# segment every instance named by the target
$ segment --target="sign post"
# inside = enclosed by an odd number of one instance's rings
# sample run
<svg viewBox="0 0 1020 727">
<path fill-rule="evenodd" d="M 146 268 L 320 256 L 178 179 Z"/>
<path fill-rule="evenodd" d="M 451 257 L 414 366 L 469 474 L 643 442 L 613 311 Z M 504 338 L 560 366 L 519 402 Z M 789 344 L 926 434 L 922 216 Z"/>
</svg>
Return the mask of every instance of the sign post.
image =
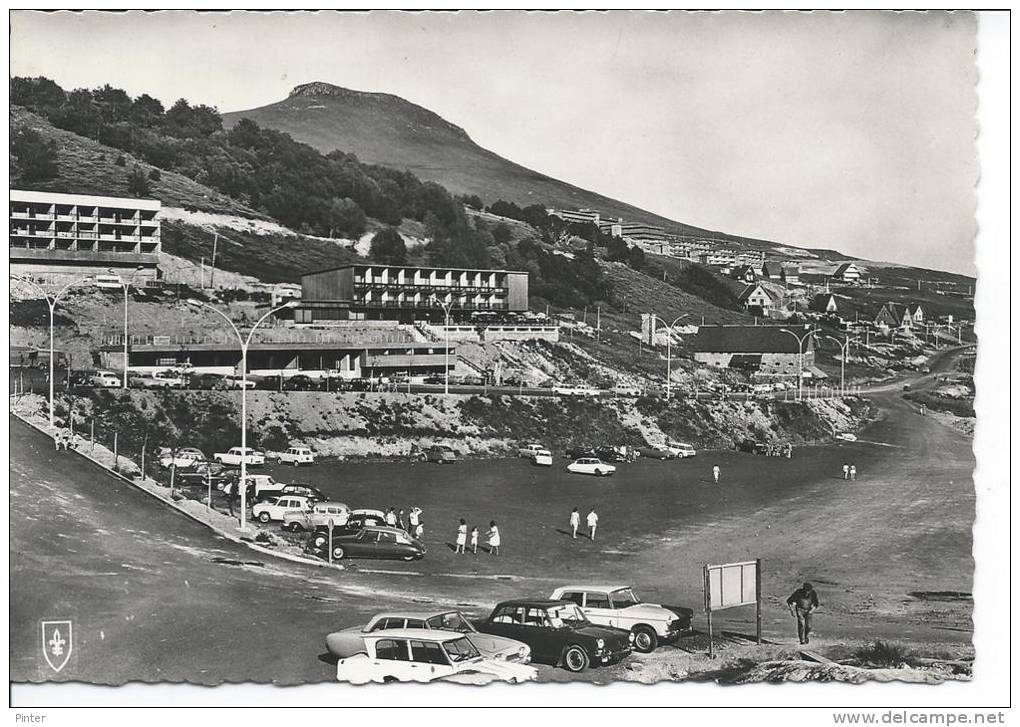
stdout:
<svg viewBox="0 0 1020 727">
<path fill-rule="evenodd" d="M 706 618 L 709 638 L 708 655 L 714 658 L 714 641 L 712 623 L 712 615 L 713 611 L 753 604 L 756 608 L 756 643 L 762 644 L 762 582 L 761 559 L 749 561 L 716 565 L 704 564 L 704 581 Z"/>
<path fill-rule="evenodd" d="M 333 538 L 334 520 L 331 518 L 328 522 L 328 563 L 332 566 L 333 558 Z"/>
</svg>

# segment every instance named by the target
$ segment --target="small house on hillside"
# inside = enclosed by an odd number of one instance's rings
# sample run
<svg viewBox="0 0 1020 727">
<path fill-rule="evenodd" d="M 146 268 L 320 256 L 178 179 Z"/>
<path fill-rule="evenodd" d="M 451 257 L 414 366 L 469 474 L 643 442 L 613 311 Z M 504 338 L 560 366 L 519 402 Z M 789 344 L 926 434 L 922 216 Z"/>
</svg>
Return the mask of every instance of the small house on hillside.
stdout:
<svg viewBox="0 0 1020 727">
<path fill-rule="evenodd" d="M 835 296 L 831 293 L 818 293 L 812 297 L 808 305 L 809 310 L 820 313 L 838 313 L 838 308 Z"/>
<path fill-rule="evenodd" d="M 874 321 L 876 326 L 886 330 L 893 329 L 910 330 L 913 326 L 913 318 L 909 311 L 907 306 L 898 303 L 888 302 L 881 307 Z"/>
<path fill-rule="evenodd" d="M 832 280 L 847 283 L 856 283 L 860 281 L 861 275 L 860 269 L 852 262 L 840 264 L 831 276 Z"/>
<path fill-rule="evenodd" d="M 794 264 L 783 264 L 781 267 L 780 278 L 785 285 L 800 285 L 800 269 L 798 265 Z"/>
<path fill-rule="evenodd" d="M 907 312 L 910 316 L 914 325 L 924 325 L 925 317 L 923 309 L 920 304 L 909 303 L 907 306 Z"/>
<path fill-rule="evenodd" d="M 771 280 L 779 280 L 781 276 L 781 264 L 776 261 L 768 261 L 763 263 L 762 268 L 762 277 Z"/>
<path fill-rule="evenodd" d="M 719 368 L 738 368 L 756 371 L 763 374 L 783 376 L 796 376 L 802 362 L 805 376 L 824 377 L 824 373 L 814 368 L 814 337 L 810 335 L 803 339 L 803 361 L 800 360 L 801 344 L 798 338 L 802 338 L 807 332 L 804 327 L 771 325 L 765 326 L 734 325 L 730 326 L 701 326 L 696 336 L 688 340 L 696 362 Z"/>
<path fill-rule="evenodd" d="M 775 300 L 771 293 L 760 284 L 755 283 L 747 286 L 738 297 L 738 301 L 749 311 L 762 315 L 775 306 Z"/>
<path fill-rule="evenodd" d="M 731 270 L 730 277 L 737 280 L 745 282 L 749 284 L 754 283 L 756 279 L 756 275 L 754 269 L 749 265 L 737 265 Z"/>
</svg>

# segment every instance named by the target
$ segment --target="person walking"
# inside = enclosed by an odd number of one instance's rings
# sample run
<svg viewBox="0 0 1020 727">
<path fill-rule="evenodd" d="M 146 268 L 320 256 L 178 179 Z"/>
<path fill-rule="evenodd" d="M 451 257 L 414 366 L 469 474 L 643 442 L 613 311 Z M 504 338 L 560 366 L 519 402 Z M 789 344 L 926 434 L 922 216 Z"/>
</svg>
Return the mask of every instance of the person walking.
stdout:
<svg viewBox="0 0 1020 727">
<path fill-rule="evenodd" d="M 391 506 L 385 514 L 384 519 L 388 526 L 395 527 L 397 523 L 396 519 L 396 515 L 393 508 Z"/>
<path fill-rule="evenodd" d="M 850 466 L 848 463 L 844 463 L 842 467 L 843 473 L 843 480 L 849 480 Z"/>
<path fill-rule="evenodd" d="M 415 539 L 421 540 L 424 534 L 424 530 L 422 522 L 419 520 L 418 524 L 415 526 L 414 535 Z"/>
<path fill-rule="evenodd" d="M 473 526 L 471 530 L 470 537 L 470 544 L 472 548 L 473 554 L 477 555 L 479 532 L 477 526 Z"/>
<path fill-rule="evenodd" d="M 455 553 L 465 554 L 465 549 L 467 534 L 467 527 L 466 522 L 462 517 L 459 522 L 456 538 Z"/>
<path fill-rule="evenodd" d="M 580 522 L 580 517 L 578 508 L 574 507 L 570 515 L 569 522 L 572 533 L 572 538 L 576 540 Z"/>
<path fill-rule="evenodd" d="M 718 484 L 720 479 L 721 471 L 720 467 L 717 464 L 713 466 L 712 471 L 714 482 L 716 484 Z"/>
<path fill-rule="evenodd" d="M 850 479 L 855 481 L 857 476 L 857 469 L 855 464 L 851 464 L 849 470 Z"/>
<path fill-rule="evenodd" d="M 499 555 L 499 550 L 501 543 L 501 536 L 496 522 L 494 520 L 490 522 L 488 534 L 489 555 Z"/>
<path fill-rule="evenodd" d="M 410 509 L 408 520 L 409 525 L 408 530 L 413 536 L 416 532 L 420 521 L 420 509 L 415 506 Z"/>
<path fill-rule="evenodd" d="M 812 613 L 820 607 L 818 596 L 811 583 L 805 582 L 801 587 L 794 591 L 786 601 L 791 614 L 795 616 L 797 620 L 798 635 L 800 644 L 808 644 L 810 633 L 812 629 Z"/>
<path fill-rule="evenodd" d="M 401 529 L 406 531 L 407 529 L 405 526 L 405 511 L 401 508 L 397 515 L 397 526 Z"/>
<path fill-rule="evenodd" d="M 588 514 L 586 520 L 589 533 L 589 537 L 591 541 L 594 541 L 598 522 L 598 515 L 593 507 Z"/>
</svg>

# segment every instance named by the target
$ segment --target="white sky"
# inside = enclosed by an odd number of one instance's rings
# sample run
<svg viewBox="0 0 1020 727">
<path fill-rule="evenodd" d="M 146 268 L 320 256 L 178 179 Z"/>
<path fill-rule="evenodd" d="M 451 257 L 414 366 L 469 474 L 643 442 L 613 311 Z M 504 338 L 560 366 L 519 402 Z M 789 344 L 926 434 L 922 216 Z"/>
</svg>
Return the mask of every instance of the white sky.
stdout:
<svg viewBox="0 0 1020 727">
<path fill-rule="evenodd" d="M 46 75 L 67 89 L 108 83 L 136 95 L 146 92 L 169 104 L 181 97 L 231 112 L 282 100 L 295 85 L 313 80 L 403 96 L 464 128 L 478 144 L 533 169 L 690 224 L 808 247 L 825 247 L 864 257 L 973 274 L 975 152 L 974 16 L 960 13 L 521 13 L 229 13 L 45 13 L 11 12 L 11 75 Z"/>
</svg>

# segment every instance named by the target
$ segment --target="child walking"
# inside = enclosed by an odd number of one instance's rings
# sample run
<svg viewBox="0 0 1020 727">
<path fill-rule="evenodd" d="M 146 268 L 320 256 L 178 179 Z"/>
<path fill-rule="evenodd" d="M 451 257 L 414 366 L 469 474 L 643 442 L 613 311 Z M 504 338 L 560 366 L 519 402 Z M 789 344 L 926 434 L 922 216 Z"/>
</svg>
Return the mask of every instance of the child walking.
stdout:
<svg viewBox="0 0 1020 727">
<path fill-rule="evenodd" d="M 473 526 L 470 535 L 470 543 L 472 548 L 473 554 L 477 555 L 479 532 L 477 526 Z"/>
<path fill-rule="evenodd" d="M 466 521 L 461 517 L 457 531 L 455 553 L 465 554 L 465 550 L 467 531 Z"/>
</svg>

